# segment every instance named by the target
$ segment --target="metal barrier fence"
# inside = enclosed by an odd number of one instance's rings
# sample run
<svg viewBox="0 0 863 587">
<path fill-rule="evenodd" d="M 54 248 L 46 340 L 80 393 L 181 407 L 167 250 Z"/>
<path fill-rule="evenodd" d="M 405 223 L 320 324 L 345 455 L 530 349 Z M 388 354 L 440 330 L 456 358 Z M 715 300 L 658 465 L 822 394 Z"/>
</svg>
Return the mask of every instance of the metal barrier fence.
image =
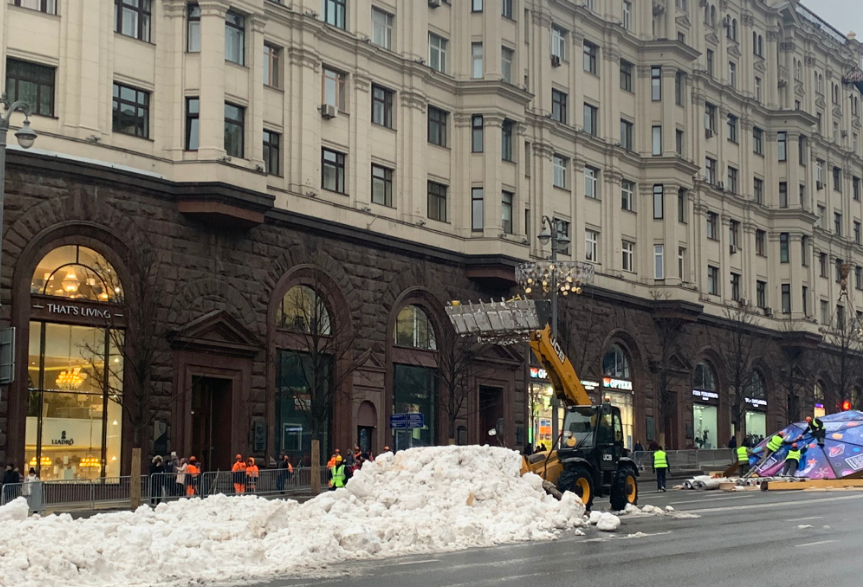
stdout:
<svg viewBox="0 0 863 587">
<path fill-rule="evenodd" d="M 298 467 L 292 474 L 283 469 L 267 469 L 259 471 L 255 477 L 243 474 L 237 475 L 229 471 L 206 472 L 198 475 L 157 474 L 140 477 L 142 502 L 152 504 L 183 498 L 204 497 L 215 494 L 238 495 L 287 495 L 311 490 L 311 469 Z M 116 477 L 91 480 L 54 480 L 4 485 L 0 494 L 0 505 L 4 505 L 23 495 L 28 499 L 31 510 L 41 512 L 57 510 L 106 508 L 129 505 L 132 477 Z M 326 489 L 328 482 L 328 469 L 321 467 L 321 487 Z"/>
<path fill-rule="evenodd" d="M 667 456 L 670 471 L 681 473 L 714 469 L 724 469 L 737 460 L 736 449 L 722 448 L 724 449 L 674 450 L 665 451 Z M 633 452 L 633 459 L 642 471 L 652 473 L 654 460 L 653 451 Z"/>
</svg>

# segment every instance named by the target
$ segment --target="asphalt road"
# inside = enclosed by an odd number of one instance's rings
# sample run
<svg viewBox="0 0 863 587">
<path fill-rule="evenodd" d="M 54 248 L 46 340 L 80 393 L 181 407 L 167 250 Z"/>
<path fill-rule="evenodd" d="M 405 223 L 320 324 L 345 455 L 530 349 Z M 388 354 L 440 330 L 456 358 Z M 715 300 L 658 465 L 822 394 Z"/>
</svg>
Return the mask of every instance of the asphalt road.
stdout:
<svg viewBox="0 0 863 587">
<path fill-rule="evenodd" d="M 716 587 L 750 585 L 777 587 L 819 585 L 833 587 L 859 587 L 863 582 L 859 560 L 863 547 L 863 492 L 688 492 L 672 490 L 665 494 L 643 491 L 639 503 L 660 506 L 672 505 L 678 511 L 700 515 L 699 519 L 675 519 L 667 517 L 623 517 L 620 529 L 611 535 L 591 529 L 584 538 L 569 534 L 554 542 L 526 543 L 442 554 L 345 563 L 327 568 L 328 578 L 302 579 L 278 579 L 259 585 L 270 587 L 353 587 L 369 585 L 376 587 L 481 587 L 503 585 L 543 587 L 635 587 L 661 585 L 665 587 Z"/>
</svg>

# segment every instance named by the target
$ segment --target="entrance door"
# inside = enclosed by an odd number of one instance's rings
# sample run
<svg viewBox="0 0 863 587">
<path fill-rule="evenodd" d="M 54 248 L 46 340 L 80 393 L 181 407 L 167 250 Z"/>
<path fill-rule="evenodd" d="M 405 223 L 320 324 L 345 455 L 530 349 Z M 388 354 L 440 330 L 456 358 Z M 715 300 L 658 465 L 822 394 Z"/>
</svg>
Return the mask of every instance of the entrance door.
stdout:
<svg viewBox="0 0 863 587">
<path fill-rule="evenodd" d="M 192 423 L 191 454 L 197 457 L 203 471 L 228 470 L 232 462 L 231 448 L 232 428 L 232 381 L 227 379 L 204 377 L 196 380 L 192 390 Z"/>
<path fill-rule="evenodd" d="M 357 443 L 360 448 L 361 452 L 369 452 L 373 444 L 373 437 L 374 427 L 368 426 L 358 426 L 357 437 Z"/>
<path fill-rule="evenodd" d="M 479 395 L 480 411 L 480 423 L 479 438 L 480 444 L 489 444 L 496 445 L 499 440 L 502 444 L 504 441 L 503 432 L 504 412 L 503 389 L 494 387 L 481 386 Z M 498 440 L 489 435 L 489 431 L 497 428 Z"/>
</svg>

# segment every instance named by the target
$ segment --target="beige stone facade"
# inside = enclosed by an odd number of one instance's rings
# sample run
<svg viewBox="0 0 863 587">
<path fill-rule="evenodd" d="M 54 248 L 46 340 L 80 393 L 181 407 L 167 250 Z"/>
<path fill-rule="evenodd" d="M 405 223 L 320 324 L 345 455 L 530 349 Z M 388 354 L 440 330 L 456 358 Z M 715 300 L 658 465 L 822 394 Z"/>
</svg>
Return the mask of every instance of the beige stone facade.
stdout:
<svg viewBox="0 0 863 587">
<path fill-rule="evenodd" d="M 276 207 L 469 255 L 500 255 L 520 259 L 547 255 L 535 238 L 543 215 L 570 221 L 571 259 L 596 262 L 597 286 L 645 298 L 662 288 L 672 297 L 704 304 L 706 313 L 718 314 L 734 297 L 771 310 L 775 318 L 832 315 L 839 297 L 835 262 L 850 263 L 849 303 L 861 307 L 863 276 L 855 278 L 855 268 L 863 265 L 859 91 L 842 78 L 860 64 L 862 44 L 839 34 L 795 2 L 760 1 L 634 0 L 408 0 L 205 0 L 196 4 L 173 0 L 151 0 L 149 14 L 133 11 L 136 1 L 12 0 L 0 5 L 3 76 L 14 59 L 53 68 L 52 111 L 33 118 L 39 149 L 157 175 L 176 182 L 221 181 L 274 196 Z M 112 87 L 118 82 L 149 103 L 137 137 L 114 130 Z M 230 157 L 225 146 L 225 102 L 239 107 L 241 148 Z M 322 170 L 322 148 L 343 156 L 342 179 Z M 428 182 L 445 185 L 446 202 L 431 211 Z M 443 112 L 441 145 L 430 143 L 430 120 Z M 474 116 L 482 115 L 482 153 L 474 146 Z M 279 142 L 265 163 L 264 131 Z M 197 116 L 197 150 L 189 150 L 191 117 Z M 382 180 L 373 200 L 373 166 Z M 323 105 L 333 101 L 336 115 Z"/>
</svg>

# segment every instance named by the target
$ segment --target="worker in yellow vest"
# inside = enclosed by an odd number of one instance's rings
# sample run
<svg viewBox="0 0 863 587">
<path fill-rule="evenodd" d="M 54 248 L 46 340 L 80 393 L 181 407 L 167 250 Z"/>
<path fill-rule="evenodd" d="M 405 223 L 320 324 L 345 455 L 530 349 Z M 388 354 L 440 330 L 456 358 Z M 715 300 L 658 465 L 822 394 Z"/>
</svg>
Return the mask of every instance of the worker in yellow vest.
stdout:
<svg viewBox="0 0 863 587">
<path fill-rule="evenodd" d="M 750 452 L 748 448 L 745 443 L 736 449 L 738 464 L 738 471 L 741 476 L 748 473 L 750 468 L 749 459 Z"/>
<path fill-rule="evenodd" d="M 807 449 L 805 446 L 801 450 L 796 442 L 791 445 L 791 446 L 787 454 L 783 471 L 783 476 L 795 476 L 798 469 L 800 461 Z"/>
<path fill-rule="evenodd" d="M 656 475 L 658 491 L 666 492 L 666 486 L 667 472 L 669 467 L 668 458 L 662 446 L 659 446 L 657 450 L 654 453 L 654 470 Z"/>
</svg>

